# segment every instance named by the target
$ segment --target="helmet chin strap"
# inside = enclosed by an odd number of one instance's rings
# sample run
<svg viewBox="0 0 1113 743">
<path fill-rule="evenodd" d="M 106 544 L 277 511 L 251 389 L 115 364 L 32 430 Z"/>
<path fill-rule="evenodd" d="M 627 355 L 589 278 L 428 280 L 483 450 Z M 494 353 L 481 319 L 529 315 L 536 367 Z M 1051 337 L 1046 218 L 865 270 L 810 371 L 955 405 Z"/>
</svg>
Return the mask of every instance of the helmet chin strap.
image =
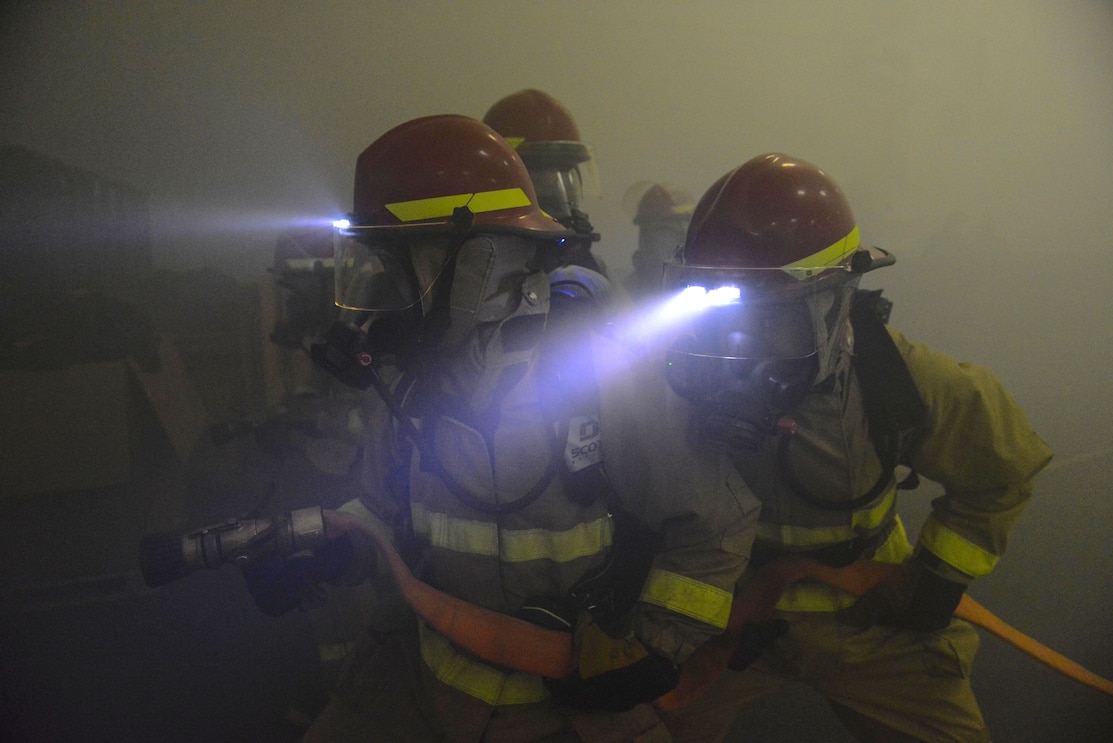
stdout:
<svg viewBox="0 0 1113 743">
<path fill-rule="evenodd" d="M 452 241 L 443 261 L 435 275 L 428 279 L 429 291 L 421 297 L 422 319 L 417 340 L 418 356 L 422 355 L 422 349 L 438 349 L 452 322 L 451 312 L 453 288 L 459 254 L 469 240 L 475 236 L 473 229 L 476 215 L 465 205 L 454 209 L 452 217 Z M 424 283 L 420 270 L 415 264 L 414 269 L 419 285 Z"/>
</svg>

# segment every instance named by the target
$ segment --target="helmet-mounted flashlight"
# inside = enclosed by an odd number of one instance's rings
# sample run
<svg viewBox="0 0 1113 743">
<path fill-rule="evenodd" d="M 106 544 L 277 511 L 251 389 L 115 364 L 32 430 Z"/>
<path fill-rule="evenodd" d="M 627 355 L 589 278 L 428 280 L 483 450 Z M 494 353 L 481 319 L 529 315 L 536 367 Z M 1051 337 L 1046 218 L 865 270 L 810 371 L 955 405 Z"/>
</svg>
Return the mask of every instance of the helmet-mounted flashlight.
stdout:
<svg viewBox="0 0 1113 743">
<path fill-rule="evenodd" d="M 736 286 L 729 285 L 708 289 L 702 286 L 692 285 L 683 289 L 679 296 L 680 301 L 691 304 L 696 309 L 705 307 L 724 306 L 739 303 L 741 299 L 741 290 Z"/>
</svg>

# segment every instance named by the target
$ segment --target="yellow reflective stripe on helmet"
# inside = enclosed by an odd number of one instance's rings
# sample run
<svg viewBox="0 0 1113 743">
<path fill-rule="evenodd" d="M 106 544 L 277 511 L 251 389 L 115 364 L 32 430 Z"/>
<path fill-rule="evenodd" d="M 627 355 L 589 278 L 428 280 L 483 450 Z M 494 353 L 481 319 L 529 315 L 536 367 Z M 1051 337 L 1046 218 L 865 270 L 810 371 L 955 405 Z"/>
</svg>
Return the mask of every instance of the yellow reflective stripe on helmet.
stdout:
<svg viewBox="0 0 1113 743">
<path fill-rule="evenodd" d="M 816 582 L 802 582 L 790 586 L 782 595 L 776 606 L 779 611 L 794 612 L 833 612 L 846 608 L 854 603 L 858 599 L 851 594 Z M 912 554 L 912 548 L 908 540 L 902 521 L 897 515 L 894 527 L 886 541 L 871 558 L 879 562 L 898 564 L 903 562 Z"/>
<path fill-rule="evenodd" d="M 732 596 L 730 592 L 672 572 L 654 569 L 650 573 L 642 592 L 640 600 L 692 618 L 718 628 L 725 628 L 730 614 Z"/>
<path fill-rule="evenodd" d="M 839 262 L 848 254 L 857 250 L 860 245 L 860 230 L 856 224 L 848 235 L 831 245 L 815 253 L 800 260 L 781 267 L 781 269 L 794 278 L 801 280 L 811 277 L 817 272 L 838 266 Z"/>
<path fill-rule="evenodd" d="M 411 509 L 415 533 L 426 535 L 432 546 L 466 554 L 497 558 L 510 564 L 544 559 L 563 564 L 582 557 L 600 553 L 612 544 L 613 524 L 609 517 L 604 517 L 560 531 L 540 529 L 516 530 L 499 530 L 496 523 L 456 518 L 443 513 L 432 512 L 420 504 L 414 504 Z"/>
<path fill-rule="evenodd" d="M 532 203 L 521 187 L 475 193 L 472 200 L 468 204 L 469 209 L 477 214 L 481 213 L 528 206 Z"/>
<path fill-rule="evenodd" d="M 509 188 L 490 191 L 459 194 L 386 204 L 385 208 L 402 222 L 409 222 L 450 217 L 456 208 L 466 206 L 475 214 L 528 206 L 532 203 L 521 188 Z"/>
<path fill-rule="evenodd" d="M 993 571 L 1000 557 L 975 544 L 945 526 L 930 515 L 922 527 L 919 539 L 920 544 L 945 562 L 964 573 L 975 578 L 986 575 Z"/>
<path fill-rule="evenodd" d="M 874 507 L 854 512 L 851 518 L 851 524 L 846 526 L 820 527 L 810 527 L 774 524 L 759 522 L 757 529 L 757 537 L 763 541 L 793 547 L 812 547 L 833 544 L 851 540 L 861 535 L 862 530 L 870 530 L 878 528 L 885 520 L 895 504 L 896 490 L 895 485 Z"/>
<path fill-rule="evenodd" d="M 424 662 L 438 680 L 458 690 L 492 705 L 522 704 L 540 702 L 549 696 L 540 676 L 519 672 L 510 672 L 499 669 L 460 652 L 445 638 L 419 621 L 420 649 Z"/>
</svg>

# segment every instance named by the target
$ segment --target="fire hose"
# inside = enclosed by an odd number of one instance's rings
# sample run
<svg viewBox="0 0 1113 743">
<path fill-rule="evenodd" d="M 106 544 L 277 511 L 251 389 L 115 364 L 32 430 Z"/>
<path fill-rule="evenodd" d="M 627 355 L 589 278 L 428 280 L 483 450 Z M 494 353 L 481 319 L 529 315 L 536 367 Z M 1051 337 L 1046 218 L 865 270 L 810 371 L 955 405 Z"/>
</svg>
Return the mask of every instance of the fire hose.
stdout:
<svg viewBox="0 0 1113 743">
<path fill-rule="evenodd" d="M 482 608 L 440 592 L 415 578 L 379 526 L 348 514 L 325 511 L 325 527 L 335 531 L 360 530 L 376 540 L 407 603 L 415 612 L 445 637 L 490 663 L 551 678 L 564 678 L 575 666 L 570 633 L 540 629 L 531 623 Z M 810 578 L 860 597 L 891 574 L 897 566 L 873 561 L 861 561 L 844 568 L 832 568 L 804 557 L 778 561 L 761 570 L 735 598 L 727 633 L 737 633 L 745 622 L 758 622 L 771 620 L 778 599 L 791 584 Z M 1078 682 L 1113 696 L 1113 682 L 1092 672 L 1009 625 L 969 595 L 964 595 L 954 615 L 990 632 L 1054 670 Z M 679 709 L 694 700 L 719 678 L 732 651 L 724 645 L 708 643 L 685 664 L 678 688 L 654 702 L 660 709 Z"/>
<path fill-rule="evenodd" d="M 415 578 L 397 551 L 382 525 L 342 512 L 309 507 L 271 519 L 247 520 L 235 519 L 183 535 L 156 534 L 142 540 L 142 568 L 147 583 L 153 588 L 178 579 L 195 570 L 244 563 L 267 551 L 290 554 L 352 531 L 364 532 L 375 541 L 405 601 L 430 627 L 455 644 L 491 664 L 552 679 L 566 679 L 577 665 L 570 632 L 547 630 L 527 621 L 486 609 L 443 592 Z M 790 585 L 808 578 L 860 597 L 898 569 L 896 565 L 863 560 L 844 568 L 833 568 L 803 557 L 776 561 L 760 569 L 735 595 L 726 633 L 699 648 L 683 666 L 678 687 L 654 702 L 659 709 L 672 710 L 686 706 L 710 688 L 726 669 L 743 626 L 772 620 L 777 602 Z M 954 615 L 982 628 L 1076 682 L 1113 696 L 1113 682 L 1092 672 L 1007 624 L 971 597 L 964 594 Z"/>
<path fill-rule="evenodd" d="M 807 558 L 799 557 L 780 560 L 765 566 L 735 597 L 727 631 L 728 635 L 737 635 L 743 624 L 767 622 L 773 618 L 777 601 L 790 585 L 805 579 L 812 579 L 856 596 L 862 596 L 897 570 L 897 565 L 867 560 L 860 561 L 843 568 L 833 568 Z M 970 596 L 964 594 L 955 612 L 956 616 L 993 634 L 1052 669 L 1080 683 L 1113 696 L 1113 682 L 1092 672 L 1006 623 Z M 679 709 L 694 701 L 715 682 L 726 668 L 733 649 L 729 644 L 709 643 L 699 649 L 687 663 L 677 688 L 655 702 L 663 710 Z"/>
<path fill-rule="evenodd" d="M 243 567 L 270 556 L 289 556 L 316 548 L 346 532 L 357 531 L 373 537 L 406 603 L 436 631 L 475 655 L 494 664 L 555 679 L 567 677 L 575 667 L 571 633 L 543 629 L 535 624 L 485 609 L 435 589 L 414 577 L 396 550 L 383 526 L 343 512 L 311 507 L 287 512 L 271 518 L 234 518 L 185 533 L 163 532 L 147 535 L 140 542 L 140 566 L 146 584 L 153 588 L 172 583 L 198 570 L 215 569 L 231 564 Z"/>
<path fill-rule="evenodd" d="M 493 664 L 550 678 L 559 679 L 568 676 L 575 667 L 571 633 L 544 629 L 532 623 L 480 607 L 440 591 L 417 579 L 411 572 L 395 549 L 389 536 L 377 524 L 347 513 L 325 510 L 323 514 L 326 531 L 332 536 L 353 530 L 365 533 L 375 540 L 406 603 L 433 629 L 460 647 Z"/>
</svg>

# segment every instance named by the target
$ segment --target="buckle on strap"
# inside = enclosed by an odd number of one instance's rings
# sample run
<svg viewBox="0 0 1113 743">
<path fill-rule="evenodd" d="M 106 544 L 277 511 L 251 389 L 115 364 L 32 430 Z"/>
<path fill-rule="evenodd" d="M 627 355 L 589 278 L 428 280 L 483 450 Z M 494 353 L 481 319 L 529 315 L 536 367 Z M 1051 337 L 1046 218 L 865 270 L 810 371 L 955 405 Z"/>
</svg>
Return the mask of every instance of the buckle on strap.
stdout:
<svg viewBox="0 0 1113 743">
<path fill-rule="evenodd" d="M 883 527 L 873 534 L 859 536 L 855 538 L 810 549 L 787 551 L 779 544 L 755 540 L 751 553 L 751 563 L 755 568 L 759 568 L 776 559 L 792 555 L 798 556 L 803 555 L 830 567 L 839 568 L 845 567 L 859 560 L 873 557 L 877 551 L 891 536 L 896 525 L 896 519 L 890 519 Z"/>
</svg>

